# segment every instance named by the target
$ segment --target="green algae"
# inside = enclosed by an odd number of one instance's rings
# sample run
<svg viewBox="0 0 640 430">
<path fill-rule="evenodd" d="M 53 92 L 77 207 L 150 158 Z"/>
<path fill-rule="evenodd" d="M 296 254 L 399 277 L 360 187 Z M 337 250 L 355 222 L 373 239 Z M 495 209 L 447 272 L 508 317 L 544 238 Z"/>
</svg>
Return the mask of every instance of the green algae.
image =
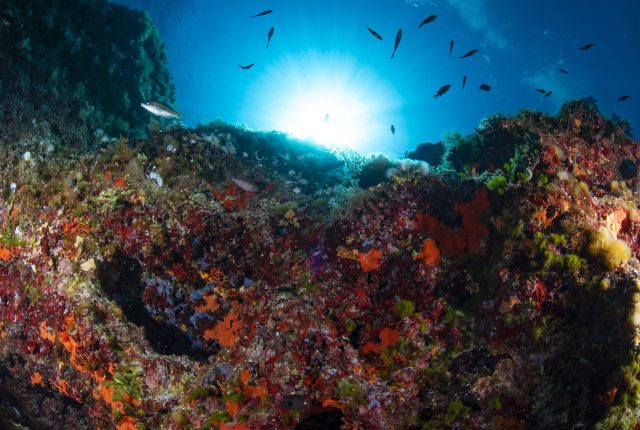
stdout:
<svg viewBox="0 0 640 430">
<path fill-rule="evenodd" d="M 208 397 L 210 395 L 210 391 L 208 388 L 204 387 L 200 387 L 192 390 L 186 394 L 184 398 L 187 403 L 188 403 Z"/>
<path fill-rule="evenodd" d="M 415 305 L 412 301 L 408 300 L 401 300 L 394 305 L 394 310 L 401 320 L 411 315 L 415 312 Z"/>
</svg>

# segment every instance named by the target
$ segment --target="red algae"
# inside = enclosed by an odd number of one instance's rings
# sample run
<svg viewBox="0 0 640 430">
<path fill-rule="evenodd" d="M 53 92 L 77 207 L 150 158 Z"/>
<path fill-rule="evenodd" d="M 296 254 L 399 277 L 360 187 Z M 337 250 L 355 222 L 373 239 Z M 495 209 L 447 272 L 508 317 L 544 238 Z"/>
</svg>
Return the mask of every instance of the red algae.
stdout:
<svg viewBox="0 0 640 430">
<path fill-rule="evenodd" d="M 363 346 L 363 353 L 374 352 L 378 354 L 385 348 L 392 346 L 396 344 L 400 341 L 400 333 L 397 331 L 390 328 L 383 328 L 378 335 L 380 339 L 380 343 L 369 342 Z"/>
</svg>

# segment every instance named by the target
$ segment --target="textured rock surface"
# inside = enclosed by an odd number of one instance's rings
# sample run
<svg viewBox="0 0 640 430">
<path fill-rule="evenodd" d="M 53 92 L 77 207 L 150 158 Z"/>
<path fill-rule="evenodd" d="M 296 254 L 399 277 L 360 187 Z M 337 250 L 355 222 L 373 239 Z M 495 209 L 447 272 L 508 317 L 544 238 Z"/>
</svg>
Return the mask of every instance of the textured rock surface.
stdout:
<svg viewBox="0 0 640 430">
<path fill-rule="evenodd" d="M 515 118 L 493 117 L 471 138 L 455 137 L 456 144 L 489 146 L 498 138 L 505 164 L 497 166 L 489 160 L 466 160 L 461 171 L 445 170 L 424 176 L 408 171 L 368 190 L 357 188 L 335 157 L 272 134 L 257 134 L 216 124 L 198 129 L 155 133 L 148 140 L 115 140 L 101 151 L 71 156 L 61 151 L 48 152 L 38 143 L 49 135 L 44 129 L 31 130 L 28 147 L 3 146 L 0 252 L 0 377 L 9 419 L 37 428 L 212 428 L 243 429 L 328 428 L 408 429 L 433 428 L 568 428 L 578 425 L 628 429 L 638 421 L 637 338 L 640 311 L 637 178 L 624 179 L 618 169 L 625 159 L 637 163 L 637 144 L 585 103 L 571 103 L 555 118 L 525 111 Z M 253 180 L 261 190 L 253 194 L 234 186 L 232 175 Z M 461 152 L 451 147 L 444 156 L 445 167 Z M 150 175 L 154 171 L 164 179 L 162 188 Z M 362 171 L 363 165 L 351 159 L 351 168 Z M 28 162 L 21 155 L 25 149 L 33 154 Z"/>
<path fill-rule="evenodd" d="M 10 0 L 2 3 L 2 12 L 11 17 L 12 25 L 0 25 L 0 95 L 2 102 L 0 109 L 0 122 L 5 132 L 12 134 L 31 126 L 33 120 L 49 122 L 53 134 L 64 139 L 67 146 L 87 144 L 95 129 L 102 129 L 110 135 L 143 133 L 150 116 L 138 107 L 142 101 L 155 100 L 171 104 L 175 102 L 174 90 L 166 66 L 166 56 L 163 45 L 154 26 L 146 14 L 100 0 Z"/>
</svg>

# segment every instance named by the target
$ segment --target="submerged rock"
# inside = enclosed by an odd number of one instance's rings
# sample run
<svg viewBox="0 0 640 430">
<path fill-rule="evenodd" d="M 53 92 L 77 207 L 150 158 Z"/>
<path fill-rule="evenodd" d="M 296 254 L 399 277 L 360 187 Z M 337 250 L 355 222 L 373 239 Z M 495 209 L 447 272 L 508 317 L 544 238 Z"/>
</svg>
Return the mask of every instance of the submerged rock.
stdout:
<svg viewBox="0 0 640 430">
<path fill-rule="evenodd" d="M 633 161 L 629 159 L 624 159 L 620 165 L 619 170 L 620 175 L 626 180 L 632 179 L 636 177 L 638 173 L 638 168 L 637 164 Z"/>
<path fill-rule="evenodd" d="M 144 135 L 150 115 L 138 106 L 142 101 L 153 100 L 164 102 L 170 105 L 175 104 L 175 91 L 167 69 L 165 49 L 157 31 L 146 14 L 103 0 L 9 0 L 2 3 L 14 23 L 2 29 L 2 42 L 0 46 L 0 75 L 13 77 L 0 80 L 3 107 L 0 118 L 0 128 L 11 135 L 32 126 L 32 122 L 47 122 L 53 135 L 64 140 L 66 146 L 85 146 L 93 143 L 93 138 L 87 129 L 101 128 L 110 135 Z"/>
<path fill-rule="evenodd" d="M 635 144 L 618 127 L 595 143 L 548 126 L 550 118 L 497 118 L 506 136 L 511 126 L 541 138 L 501 142 L 505 149 L 520 156 L 500 167 L 484 159 L 492 175 L 453 174 L 443 169 L 423 175 L 413 171 L 416 161 L 400 160 L 394 179 L 367 190 L 352 187 L 352 178 L 323 169 L 301 179 L 310 165 L 329 166 L 336 162 L 334 155 L 318 150 L 303 157 L 277 156 L 297 149 L 279 136 L 238 129 L 174 130 L 140 140 L 121 139 L 98 152 L 90 150 L 68 157 L 63 148 L 47 154 L 47 168 L 24 175 L 23 149 L 1 148 L 0 181 L 20 178 L 20 185 L 2 194 L 0 208 L 4 228 L 0 243 L 0 361 L 7 407 L 16 422 L 37 427 L 64 420 L 66 428 L 203 426 L 223 422 L 232 428 L 338 428 L 339 423 L 368 428 L 405 429 L 420 426 L 490 428 L 498 422 L 517 427 L 562 428 L 567 422 L 606 428 L 625 428 L 634 425 L 635 376 L 638 314 L 637 280 L 640 227 L 637 212 L 637 177 L 611 184 L 612 171 L 629 159 Z M 230 179 L 239 173 L 265 184 L 258 194 L 240 188 Z M 239 149 L 234 156 L 201 137 L 218 134 Z M 580 162 L 583 148 L 599 148 L 591 168 Z M 255 141 L 264 141 L 262 162 L 240 154 L 258 151 Z M 482 129 L 460 144 L 485 141 Z M 161 188 L 151 179 L 155 168 L 163 172 Z M 593 114 L 576 108 L 569 115 L 582 118 Z M 72 405 L 61 410 L 60 398 Z M 304 192 L 292 191 L 294 181 Z"/>
</svg>

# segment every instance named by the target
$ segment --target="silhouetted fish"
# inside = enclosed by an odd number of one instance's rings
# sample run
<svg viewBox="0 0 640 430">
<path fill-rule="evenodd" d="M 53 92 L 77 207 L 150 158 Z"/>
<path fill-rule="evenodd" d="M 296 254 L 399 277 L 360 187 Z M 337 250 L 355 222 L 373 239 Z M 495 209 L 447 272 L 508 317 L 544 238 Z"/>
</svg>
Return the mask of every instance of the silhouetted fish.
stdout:
<svg viewBox="0 0 640 430">
<path fill-rule="evenodd" d="M 556 70 L 564 74 L 569 74 L 569 72 L 567 70 L 559 68 L 556 68 Z"/>
<path fill-rule="evenodd" d="M 268 49 L 271 40 L 274 34 L 275 28 L 273 27 L 271 27 L 268 33 L 268 40 L 267 47 Z"/>
<path fill-rule="evenodd" d="M 390 128 L 391 131 L 393 135 L 395 135 L 396 129 L 394 125 L 392 124 Z"/>
<path fill-rule="evenodd" d="M 620 97 L 616 100 L 619 102 L 623 102 L 628 100 L 632 97 L 629 95 L 625 95 Z"/>
<path fill-rule="evenodd" d="M 394 58 L 396 51 L 401 41 L 403 32 L 402 29 L 399 29 L 396 36 L 395 41 L 394 50 L 390 58 Z"/>
<path fill-rule="evenodd" d="M 452 86 L 448 84 L 443 86 L 442 86 L 433 97 L 434 97 L 434 100 L 448 92 L 451 87 Z"/>
<path fill-rule="evenodd" d="M 266 10 L 262 12 L 253 16 L 254 17 L 259 17 L 268 15 L 272 13 L 274 11 L 272 10 Z"/>
<path fill-rule="evenodd" d="M 454 49 L 454 40 L 452 40 L 450 41 L 449 58 L 451 58 L 453 47 Z"/>
<path fill-rule="evenodd" d="M 536 88 L 535 90 L 540 93 L 543 94 L 544 94 L 548 91 L 547 90 L 539 88 Z"/>
<path fill-rule="evenodd" d="M 465 74 L 462 81 L 462 87 L 464 90 L 467 81 L 467 77 Z"/>
<path fill-rule="evenodd" d="M 367 26 L 368 31 L 370 32 L 373 37 L 377 39 L 382 41 L 383 39 L 383 37 L 378 33 L 374 30 Z"/>
<path fill-rule="evenodd" d="M 462 59 L 467 58 L 472 56 L 478 53 L 479 51 L 478 49 L 475 49 L 471 50 L 459 58 Z"/>
<path fill-rule="evenodd" d="M 592 43 L 588 43 L 590 44 L 587 44 L 581 47 L 580 50 L 588 50 L 594 47 L 596 45 Z"/>
<path fill-rule="evenodd" d="M 547 98 L 551 96 L 552 95 L 552 91 L 548 91 L 544 96 L 544 98 Z"/>
<path fill-rule="evenodd" d="M 433 14 L 435 15 L 431 15 L 426 18 L 420 23 L 419 28 L 429 23 L 433 22 L 437 19 L 437 15 Z"/>
<path fill-rule="evenodd" d="M 490 86 L 486 84 L 482 84 L 479 86 L 479 90 L 488 92 L 492 90 L 491 86 Z"/>
<path fill-rule="evenodd" d="M 242 69 L 247 70 L 252 68 L 255 64 L 256 63 L 252 63 L 250 64 L 245 66 L 241 65 L 237 65 Z"/>
</svg>

